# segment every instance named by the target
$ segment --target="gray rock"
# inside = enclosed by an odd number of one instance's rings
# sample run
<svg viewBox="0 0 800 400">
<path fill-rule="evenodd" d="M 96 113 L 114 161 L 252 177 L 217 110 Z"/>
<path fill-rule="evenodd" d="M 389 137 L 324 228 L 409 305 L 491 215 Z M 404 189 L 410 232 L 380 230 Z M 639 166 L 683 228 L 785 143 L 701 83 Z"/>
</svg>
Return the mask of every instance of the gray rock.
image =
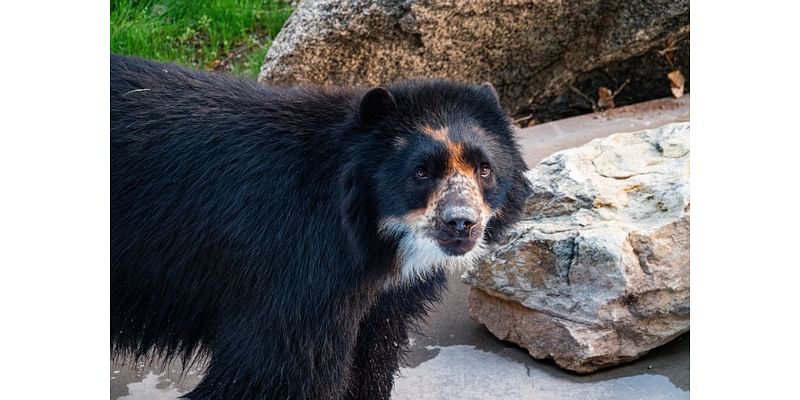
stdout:
<svg viewBox="0 0 800 400">
<path fill-rule="evenodd" d="M 526 218 L 511 235 L 507 243 L 497 249 L 475 268 L 465 272 L 464 280 L 472 286 L 469 303 L 470 314 L 499 338 L 517 343 L 537 358 L 553 358 L 560 367 L 583 373 L 637 358 L 653 348 L 671 340 L 689 329 L 689 123 L 679 123 L 639 132 L 617 134 L 547 157 L 527 174 L 535 192 L 526 205 Z"/>
<path fill-rule="evenodd" d="M 644 0 L 622 1 L 581 0 L 562 2 L 540 0 L 486 1 L 401 0 L 371 1 L 308 0 L 302 2 L 272 44 L 259 76 L 259 81 L 277 84 L 350 84 L 371 85 L 416 77 L 456 79 L 476 83 L 490 81 L 498 88 L 504 104 L 512 114 L 563 93 L 581 74 L 664 47 L 667 42 L 687 35 L 689 31 L 689 0 Z"/>
</svg>

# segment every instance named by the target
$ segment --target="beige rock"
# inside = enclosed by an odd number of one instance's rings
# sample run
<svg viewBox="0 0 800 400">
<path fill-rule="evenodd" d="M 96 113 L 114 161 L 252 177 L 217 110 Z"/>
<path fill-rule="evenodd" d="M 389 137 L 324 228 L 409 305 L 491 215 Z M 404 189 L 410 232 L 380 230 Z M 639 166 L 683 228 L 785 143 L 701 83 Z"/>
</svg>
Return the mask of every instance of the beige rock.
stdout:
<svg viewBox="0 0 800 400">
<path fill-rule="evenodd" d="M 497 87 L 504 105 L 514 115 L 531 105 L 563 93 L 580 74 L 665 47 L 668 42 L 687 35 L 689 30 L 689 0 L 579 0 L 566 2 L 541 0 L 487 1 L 406 0 L 372 1 L 307 0 L 301 3 L 270 47 L 258 80 L 274 84 L 296 84 L 301 83 L 374 85 L 410 78 L 445 78 L 477 83 L 489 81 Z M 659 74 L 663 84 L 668 90 L 669 82 Z"/>
<path fill-rule="evenodd" d="M 562 367 L 579 372 L 587 372 L 637 358 L 656 346 L 662 345 L 689 329 L 689 123 L 680 123 L 638 132 L 616 134 L 548 157 L 527 173 L 535 193 L 526 205 L 527 217 L 510 236 L 510 240 L 464 276 L 464 280 L 472 286 L 469 307 L 472 316 L 498 337 L 522 345 L 536 358 L 552 358 Z"/>
</svg>

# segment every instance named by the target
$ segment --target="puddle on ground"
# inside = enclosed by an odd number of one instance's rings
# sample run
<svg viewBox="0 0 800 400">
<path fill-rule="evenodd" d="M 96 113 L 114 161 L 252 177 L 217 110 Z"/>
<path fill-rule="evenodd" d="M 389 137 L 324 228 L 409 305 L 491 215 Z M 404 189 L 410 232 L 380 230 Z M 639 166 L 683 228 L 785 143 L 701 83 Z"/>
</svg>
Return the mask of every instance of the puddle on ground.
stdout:
<svg viewBox="0 0 800 400">
<path fill-rule="evenodd" d="M 127 385 L 128 391 L 127 395 L 117 398 L 117 400 L 173 400 L 186 393 L 186 392 L 176 388 L 173 382 L 163 376 L 164 374 L 158 375 L 150 371 L 142 381 L 131 383 Z"/>
<path fill-rule="evenodd" d="M 689 399 L 689 392 L 674 386 L 665 375 L 644 374 L 591 382 L 575 382 L 555 377 L 550 373 L 533 365 L 516 361 L 498 354 L 483 351 L 469 345 L 425 346 L 435 356 L 413 368 L 401 367 L 392 394 L 392 400 L 447 400 L 456 398 L 462 400 L 522 400 L 526 399 L 549 400 L 636 400 L 646 398 L 650 400 L 679 400 Z M 188 391 L 181 388 L 163 374 L 157 374 L 149 371 L 142 381 L 127 384 L 128 394 L 117 400 L 174 400 Z"/>
</svg>

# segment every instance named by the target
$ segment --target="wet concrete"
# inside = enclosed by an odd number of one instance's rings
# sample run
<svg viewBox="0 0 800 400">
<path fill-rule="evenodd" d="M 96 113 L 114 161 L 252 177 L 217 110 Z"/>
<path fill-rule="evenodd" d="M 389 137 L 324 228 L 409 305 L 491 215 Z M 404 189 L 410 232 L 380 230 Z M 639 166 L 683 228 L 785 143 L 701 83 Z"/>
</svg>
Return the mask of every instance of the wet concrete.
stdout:
<svg viewBox="0 0 800 400">
<path fill-rule="evenodd" d="M 394 400 L 428 399 L 432 400 L 461 399 L 689 399 L 689 362 L 690 334 L 685 334 L 634 362 L 581 376 L 561 369 L 551 361 L 532 359 L 523 348 L 496 338 L 482 326 L 470 318 L 466 307 L 469 288 L 456 274 L 449 278 L 449 291 L 419 332 L 411 336 L 411 344 L 392 395 Z M 626 132 L 660 126 L 668 123 L 689 120 L 689 95 L 679 99 L 657 100 L 598 113 L 565 119 L 520 130 L 517 137 L 529 167 L 535 166 L 541 159 L 557 151 L 581 145 L 591 140 L 619 132 Z M 111 399 L 171 399 L 192 389 L 202 377 L 203 366 L 195 366 L 182 376 L 180 365 L 175 363 L 166 366 L 127 362 L 127 364 L 111 363 Z"/>
<path fill-rule="evenodd" d="M 529 369 L 542 372 L 551 379 L 578 384 L 588 384 L 645 374 L 665 376 L 675 387 L 685 391 L 689 391 L 689 356 L 690 334 L 686 333 L 667 344 L 653 350 L 635 362 L 617 366 L 586 375 L 582 375 L 561 369 L 551 360 L 536 360 L 529 355 L 526 350 L 512 343 L 499 340 L 481 325 L 470 318 L 466 307 L 469 287 L 461 281 L 459 276 L 451 275 L 449 281 L 449 291 L 434 313 L 430 315 L 422 332 L 412 335 L 412 345 L 403 365 L 414 368 L 437 357 L 443 348 L 465 345 L 473 346 L 477 350 L 498 354 Z"/>
<path fill-rule="evenodd" d="M 482 351 L 469 344 L 430 348 L 438 351 L 436 357 L 413 368 L 401 368 L 393 394 L 393 400 L 487 399 L 506 400 L 533 399 L 606 399 L 610 400 L 639 399 L 689 399 L 689 392 L 678 387 L 664 375 L 649 372 L 629 374 L 605 379 L 583 380 L 570 379 L 557 371 L 548 370 L 505 351 L 495 352 Z"/>
</svg>

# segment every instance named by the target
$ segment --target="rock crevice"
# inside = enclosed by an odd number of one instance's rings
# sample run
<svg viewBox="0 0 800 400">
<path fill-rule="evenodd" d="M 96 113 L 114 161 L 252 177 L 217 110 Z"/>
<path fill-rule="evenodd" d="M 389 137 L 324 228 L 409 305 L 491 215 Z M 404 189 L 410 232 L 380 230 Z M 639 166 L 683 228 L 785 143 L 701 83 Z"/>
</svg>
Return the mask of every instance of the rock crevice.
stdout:
<svg viewBox="0 0 800 400">
<path fill-rule="evenodd" d="M 337 84 L 377 85 L 402 79 L 420 78 L 445 78 L 477 83 L 489 81 L 497 87 L 505 107 L 515 116 L 563 93 L 583 74 L 666 47 L 669 43 L 687 35 L 689 27 L 689 2 L 660 0 L 582 0 L 566 2 L 527 0 L 496 2 L 469 0 L 456 2 L 440 0 L 367 1 L 310 0 L 301 2 L 269 49 L 259 76 L 260 81 L 275 84 Z M 662 78 L 665 91 L 669 92 L 669 82 L 658 66 L 655 78 Z"/>
</svg>

